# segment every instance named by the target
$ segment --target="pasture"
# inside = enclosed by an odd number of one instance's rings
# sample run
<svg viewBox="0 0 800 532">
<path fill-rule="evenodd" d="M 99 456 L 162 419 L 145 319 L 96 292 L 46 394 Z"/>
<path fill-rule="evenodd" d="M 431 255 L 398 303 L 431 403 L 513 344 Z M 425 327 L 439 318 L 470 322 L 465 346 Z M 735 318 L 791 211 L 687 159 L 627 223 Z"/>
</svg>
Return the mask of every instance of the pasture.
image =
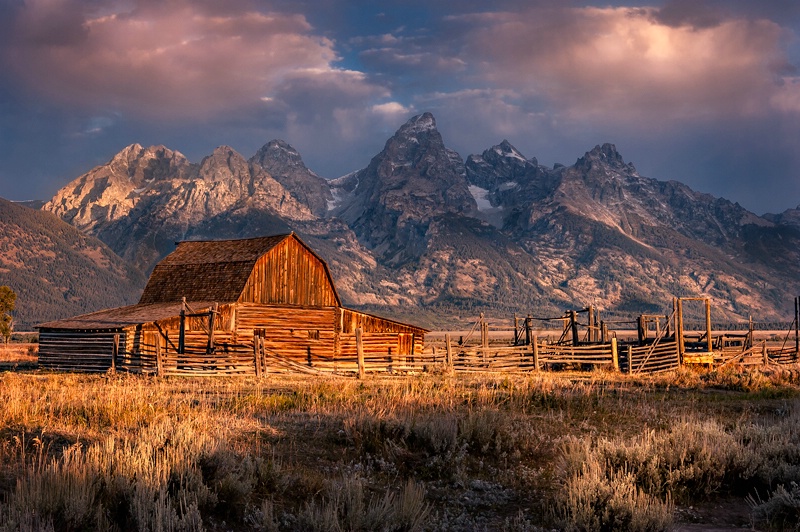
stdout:
<svg viewBox="0 0 800 532">
<path fill-rule="evenodd" d="M 749 369 L 732 366 L 704 371 L 685 368 L 655 376 L 630 376 L 608 371 L 485 375 L 370 376 L 363 380 L 331 376 L 280 376 L 228 378 L 172 378 L 119 374 L 83 375 L 41 372 L 26 347 L 5 353 L 0 349 L 0 530 L 541 530 L 649 530 L 730 528 L 795 529 L 800 521 L 800 370 L 795 366 Z"/>
</svg>

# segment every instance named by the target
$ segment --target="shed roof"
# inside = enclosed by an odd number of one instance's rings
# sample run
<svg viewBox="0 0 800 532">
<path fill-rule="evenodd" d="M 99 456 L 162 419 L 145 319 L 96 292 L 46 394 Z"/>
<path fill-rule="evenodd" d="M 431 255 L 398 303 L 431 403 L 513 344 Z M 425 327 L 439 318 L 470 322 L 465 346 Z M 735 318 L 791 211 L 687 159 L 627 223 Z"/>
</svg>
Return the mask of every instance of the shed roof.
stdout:
<svg viewBox="0 0 800 532">
<path fill-rule="evenodd" d="M 178 242 L 176 250 L 163 259 L 154 269 L 141 297 L 139 303 L 144 304 L 169 301 L 179 301 L 184 297 L 198 301 L 236 302 L 242 292 L 257 260 L 287 238 L 295 235 L 291 233 L 271 236 L 245 239 L 205 241 L 188 241 Z"/>
<path fill-rule="evenodd" d="M 168 303 L 142 304 L 103 310 L 70 318 L 44 323 L 36 326 L 40 329 L 107 330 L 115 330 L 174 317 L 180 314 L 182 307 L 182 303 Z M 189 307 L 197 312 L 210 308 L 214 304 L 210 302 L 188 302 Z"/>
</svg>

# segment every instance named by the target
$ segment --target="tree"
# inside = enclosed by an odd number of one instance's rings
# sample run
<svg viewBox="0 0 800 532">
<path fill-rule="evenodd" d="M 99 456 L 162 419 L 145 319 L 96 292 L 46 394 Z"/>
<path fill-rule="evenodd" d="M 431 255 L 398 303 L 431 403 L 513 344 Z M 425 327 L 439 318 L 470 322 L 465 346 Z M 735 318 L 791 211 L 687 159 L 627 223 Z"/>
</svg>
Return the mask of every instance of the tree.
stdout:
<svg viewBox="0 0 800 532">
<path fill-rule="evenodd" d="M 10 313 L 15 309 L 17 295 L 9 286 L 0 286 L 0 334 L 7 345 L 9 341 L 13 330 L 13 318 Z"/>
</svg>

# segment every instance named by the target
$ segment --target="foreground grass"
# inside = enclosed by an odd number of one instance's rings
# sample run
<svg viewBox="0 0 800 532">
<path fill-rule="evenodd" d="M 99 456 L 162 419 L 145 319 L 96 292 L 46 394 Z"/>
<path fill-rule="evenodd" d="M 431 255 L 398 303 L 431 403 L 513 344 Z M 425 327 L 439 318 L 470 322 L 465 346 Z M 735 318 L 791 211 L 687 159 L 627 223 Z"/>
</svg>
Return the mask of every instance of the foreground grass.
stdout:
<svg viewBox="0 0 800 532">
<path fill-rule="evenodd" d="M 124 375 L 91 376 L 9 372 L 0 376 L 0 530 L 445 530 L 486 529 L 665 530 L 682 520 L 726 517 L 687 512 L 724 499 L 748 508 L 744 518 L 761 528 L 796 529 L 800 523 L 800 372 L 795 368 L 766 373 L 734 370 L 706 373 L 684 371 L 655 378 L 630 378 L 608 373 L 479 377 L 460 376 L 382 377 L 361 381 L 339 378 L 271 377 L 267 379 L 161 379 Z"/>
</svg>

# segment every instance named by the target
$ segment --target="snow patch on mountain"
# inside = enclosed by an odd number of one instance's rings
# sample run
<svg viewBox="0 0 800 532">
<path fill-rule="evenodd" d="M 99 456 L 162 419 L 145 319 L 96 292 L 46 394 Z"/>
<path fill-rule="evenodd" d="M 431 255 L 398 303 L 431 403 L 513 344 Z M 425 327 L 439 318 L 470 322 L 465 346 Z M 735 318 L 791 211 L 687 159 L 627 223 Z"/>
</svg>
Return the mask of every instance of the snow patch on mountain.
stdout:
<svg viewBox="0 0 800 532">
<path fill-rule="evenodd" d="M 476 202 L 478 210 L 481 212 L 485 212 L 489 210 L 493 209 L 490 201 L 488 198 L 489 191 L 488 190 L 471 184 L 468 188 Z"/>
<path fill-rule="evenodd" d="M 491 203 L 488 190 L 475 185 L 469 185 L 468 190 L 475 200 L 480 218 L 498 228 L 502 228 L 503 220 L 503 206 L 494 207 Z"/>
</svg>

